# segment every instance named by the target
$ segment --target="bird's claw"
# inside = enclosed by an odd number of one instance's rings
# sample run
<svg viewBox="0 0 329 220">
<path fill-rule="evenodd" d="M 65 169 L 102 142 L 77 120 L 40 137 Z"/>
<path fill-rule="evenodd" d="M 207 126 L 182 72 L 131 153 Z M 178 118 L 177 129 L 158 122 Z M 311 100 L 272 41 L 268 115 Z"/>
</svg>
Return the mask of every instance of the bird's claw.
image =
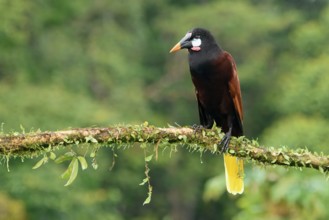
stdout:
<svg viewBox="0 0 329 220">
<path fill-rule="evenodd" d="M 204 126 L 196 124 L 192 125 L 192 127 L 193 131 L 194 129 L 194 134 L 200 132 L 201 132 L 204 127 Z"/>
<path fill-rule="evenodd" d="M 223 146 L 222 147 L 220 151 L 222 154 L 228 150 L 230 140 L 230 136 L 226 134 L 225 134 L 221 141 L 220 140 L 219 146 Z"/>
</svg>

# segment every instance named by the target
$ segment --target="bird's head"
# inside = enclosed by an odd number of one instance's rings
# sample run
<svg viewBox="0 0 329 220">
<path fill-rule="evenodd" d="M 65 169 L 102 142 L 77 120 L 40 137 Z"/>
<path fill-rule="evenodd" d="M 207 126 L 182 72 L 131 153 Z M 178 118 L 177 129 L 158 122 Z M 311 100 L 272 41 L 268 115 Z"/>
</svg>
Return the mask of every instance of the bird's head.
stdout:
<svg viewBox="0 0 329 220">
<path fill-rule="evenodd" d="M 197 52 L 201 50 L 206 47 L 213 45 L 216 45 L 214 38 L 211 33 L 207 30 L 202 28 L 195 28 L 190 31 L 188 31 L 184 37 L 170 50 L 170 53 L 173 52 L 183 49 L 188 49 L 190 53 L 192 51 L 193 51 Z"/>
</svg>

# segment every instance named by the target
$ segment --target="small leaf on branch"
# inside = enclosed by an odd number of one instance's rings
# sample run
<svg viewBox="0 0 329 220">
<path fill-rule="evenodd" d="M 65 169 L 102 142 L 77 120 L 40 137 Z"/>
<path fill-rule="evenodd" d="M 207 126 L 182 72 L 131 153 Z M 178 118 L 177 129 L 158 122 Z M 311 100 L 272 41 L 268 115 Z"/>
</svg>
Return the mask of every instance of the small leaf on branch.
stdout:
<svg viewBox="0 0 329 220">
<path fill-rule="evenodd" d="M 70 176 L 72 171 L 70 165 L 64 172 L 63 174 L 62 172 L 61 178 L 64 179 L 69 179 Z"/>
<path fill-rule="evenodd" d="M 85 137 L 86 143 L 90 143 L 88 142 L 94 143 L 98 143 L 98 141 L 93 137 L 91 136 L 87 136 L 89 137 Z"/>
<path fill-rule="evenodd" d="M 138 185 L 142 185 L 140 186 L 144 185 L 146 185 L 144 184 L 148 182 L 148 178 L 147 177 L 143 179 L 143 181 Z"/>
<path fill-rule="evenodd" d="M 63 186 L 68 186 L 73 183 L 73 182 L 76 178 L 78 173 L 79 166 L 78 159 L 75 157 L 74 157 L 71 162 L 67 170 L 62 174 L 62 178 L 65 179 L 69 178 L 65 185 Z"/>
<path fill-rule="evenodd" d="M 84 170 L 88 168 L 88 165 L 86 160 L 85 157 L 79 156 L 78 155 L 78 159 L 80 163 L 82 170 Z"/>
<path fill-rule="evenodd" d="M 178 138 L 179 140 L 183 140 L 185 143 L 187 140 L 187 136 L 185 135 L 179 135 Z"/>
<path fill-rule="evenodd" d="M 32 168 L 32 169 L 36 169 L 43 165 L 44 164 L 48 161 L 48 157 L 45 156 L 35 164 Z"/>
<path fill-rule="evenodd" d="M 68 160 L 72 160 L 72 157 L 73 159 L 76 155 L 75 152 L 69 151 L 71 152 L 68 152 L 63 155 L 62 155 L 55 160 L 56 164 L 57 162 L 58 164 Z"/>
<path fill-rule="evenodd" d="M 93 158 L 92 162 L 92 166 L 95 171 L 98 167 L 98 164 L 96 158 Z"/>
<path fill-rule="evenodd" d="M 97 152 L 93 151 L 90 153 L 90 157 L 93 158 L 96 156 L 96 153 Z"/>
<path fill-rule="evenodd" d="M 150 155 L 145 158 L 146 163 L 147 162 L 150 162 L 152 160 L 153 156 L 153 154 Z"/>
<path fill-rule="evenodd" d="M 148 204 L 151 202 L 152 192 L 152 187 L 149 188 L 148 196 L 143 203 L 143 205 Z"/>
<path fill-rule="evenodd" d="M 288 155 L 284 154 L 283 153 L 283 157 L 288 161 L 290 161 L 290 159 Z"/>
<path fill-rule="evenodd" d="M 56 158 L 56 154 L 54 152 L 50 152 L 49 157 L 51 160 L 55 160 Z"/>
<path fill-rule="evenodd" d="M 140 145 L 141 146 L 139 147 L 143 149 L 147 147 L 147 144 L 145 143 L 141 143 Z"/>
</svg>

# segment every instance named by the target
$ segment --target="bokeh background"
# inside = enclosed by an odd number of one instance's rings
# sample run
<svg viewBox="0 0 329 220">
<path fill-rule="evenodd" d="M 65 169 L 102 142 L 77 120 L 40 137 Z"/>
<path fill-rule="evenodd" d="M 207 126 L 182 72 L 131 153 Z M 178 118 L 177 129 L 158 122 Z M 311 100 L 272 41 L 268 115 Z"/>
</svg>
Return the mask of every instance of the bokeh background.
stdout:
<svg viewBox="0 0 329 220">
<path fill-rule="evenodd" d="M 186 50 L 172 55 L 167 52 L 190 29 L 197 26 L 211 30 L 222 47 L 232 54 L 237 63 L 243 97 L 245 116 L 244 126 L 247 137 L 257 139 L 263 145 L 272 146 L 307 147 L 312 150 L 328 154 L 329 126 L 329 2 L 325 0 L 238 0 L 234 1 L 196 0 L 97 0 L 93 1 L 41 0 L 0 0 L 0 119 L 4 132 L 27 130 L 58 130 L 73 127 L 102 126 L 119 124 L 139 124 L 145 121 L 157 126 L 166 126 L 170 124 L 191 125 L 198 122 L 197 108 L 188 68 Z M 148 190 L 139 184 L 144 177 L 144 156 L 141 149 L 132 148 L 125 151 L 119 151 L 115 166 L 110 172 L 114 152 L 102 148 L 98 154 L 99 169 L 82 171 L 71 186 L 65 187 L 60 175 L 67 166 L 50 163 L 36 170 L 31 169 L 38 159 L 30 160 L 11 159 L 8 173 L 5 159 L 1 160 L 0 175 L 0 219 L 20 220 L 25 219 L 81 219 L 146 220 L 161 219 L 165 220 L 244 219 L 329 219 L 329 185 L 325 177 L 316 171 L 255 166 L 252 162 L 247 164 L 245 193 L 241 196 L 228 195 L 225 189 L 222 157 L 188 152 L 182 149 L 171 155 L 166 151 L 160 154 L 159 161 L 150 163 L 153 194 L 151 205 L 142 206 Z"/>
</svg>

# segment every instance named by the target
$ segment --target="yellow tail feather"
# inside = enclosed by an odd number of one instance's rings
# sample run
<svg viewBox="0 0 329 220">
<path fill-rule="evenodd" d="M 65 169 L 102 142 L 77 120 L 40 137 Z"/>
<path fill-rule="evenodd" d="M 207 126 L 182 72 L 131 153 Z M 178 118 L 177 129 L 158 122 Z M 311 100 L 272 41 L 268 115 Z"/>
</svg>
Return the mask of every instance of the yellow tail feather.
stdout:
<svg viewBox="0 0 329 220">
<path fill-rule="evenodd" d="M 240 159 L 236 157 L 232 156 L 228 154 L 224 154 L 224 159 L 225 171 L 226 181 L 227 191 L 232 194 L 234 195 L 238 194 L 242 194 L 244 190 L 244 184 L 243 177 L 244 175 L 243 160 Z"/>
</svg>

